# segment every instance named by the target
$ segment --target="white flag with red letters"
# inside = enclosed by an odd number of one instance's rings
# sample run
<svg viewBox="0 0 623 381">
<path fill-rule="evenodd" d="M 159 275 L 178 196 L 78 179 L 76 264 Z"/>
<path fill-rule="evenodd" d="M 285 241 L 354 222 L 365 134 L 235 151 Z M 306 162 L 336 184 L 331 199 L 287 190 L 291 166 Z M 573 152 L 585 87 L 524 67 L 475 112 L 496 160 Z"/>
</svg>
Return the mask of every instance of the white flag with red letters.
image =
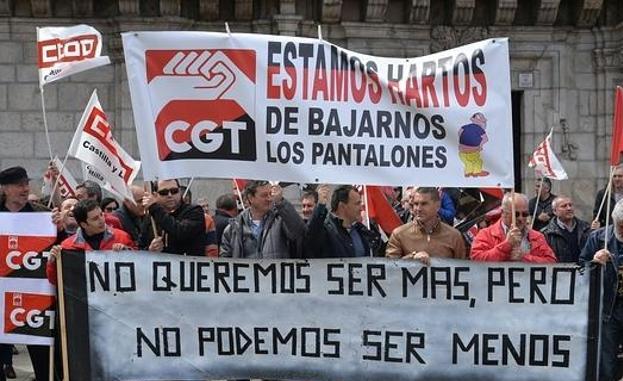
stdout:
<svg viewBox="0 0 623 381">
<path fill-rule="evenodd" d="M 54 166 L 58 171 L 63 170 L 58 175 L 58 183 L 57 188 L 59 193 L 62 198 L 75 197 L 78 183 L 69 171 L 67 167 L 63 167 L 62 163 L 57 156 L 52 161 Z M 55 179 L 50 171 L 46 171 L 43 176 L 43 181 L 44 183 L 42 191 L 43 194 L 48 195 L 52 192 L 54 185 Z"/>
<path fill-rule="evenodd" d="M 568 178 L 567 174 L 551 147 L 551 140 L 553 132 L 553 128 L 542 143 L 538 145 L 533 153 L 529 163 L 529 167 L 533 167 L 543 176 L 556 180 L 563 180 Z"/>
<path fill-rule="evenodd" d="M 83 114 L 69 149 L 69 154 L 94 168 L 101 176 L 101 182 L 107 182 L 115 192 L 132 200 L 129 186 L 135 178 L 140 168 L 141 162 L 133 159 L 114 139 L 110 125 L 99 101 L 96 90 L 95 89 Z"/>
<path fill-rule="evenodd" d="M 37 49 L 39 78 L 40 86 L 74 74 L 111 63 L 108 56 L 101 56 L 102 44 L 102 35 L 94 28 L 87 25 L 78 25 L 70 27 L 37 27 Z"/>
</svg>

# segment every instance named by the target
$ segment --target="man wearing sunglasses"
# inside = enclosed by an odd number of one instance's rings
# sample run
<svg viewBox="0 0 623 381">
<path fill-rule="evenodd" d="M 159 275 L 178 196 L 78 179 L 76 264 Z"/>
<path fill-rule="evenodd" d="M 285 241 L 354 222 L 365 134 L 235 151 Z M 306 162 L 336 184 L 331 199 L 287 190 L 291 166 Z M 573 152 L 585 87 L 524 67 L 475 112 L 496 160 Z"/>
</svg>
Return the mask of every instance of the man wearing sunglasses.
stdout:
<svg viewBox="0 0 623 381">
<path fill-rule="evenodd" d="M 152 228 L 146 229 L 142 238 L 140 247 L 146 248 L 150 251 L 159 251 L 167 253 L 198 256 L 203 256 L 205 247 L 205 220 L 203 210 L 200 206 L 182 202 L 181 188 L 177 179 L 161 180 L 154 184 L 156 192 L 144 194 L 142 205 L 154 219 L 158 236 L 154 237 Z"/>
<path fill-rule="evenodd" d="M 524 194 L 516 193 L 513 200 L 511 193 L 506 193 L 502 201 L 502 217 L 498 222 L 480 231 L 473 242 L 470 256 L 472 260 L 481 261 L 516 261 L 536 263 L 556 263 L 556 257 L 544 237 L 540 232 L 530 229 L 527 222 L 530 215 L 528 208 L 528 199 Z M 515 226 L 512 222 L 512 204 L 514 204 L 515 214 Z"/>
</svg>

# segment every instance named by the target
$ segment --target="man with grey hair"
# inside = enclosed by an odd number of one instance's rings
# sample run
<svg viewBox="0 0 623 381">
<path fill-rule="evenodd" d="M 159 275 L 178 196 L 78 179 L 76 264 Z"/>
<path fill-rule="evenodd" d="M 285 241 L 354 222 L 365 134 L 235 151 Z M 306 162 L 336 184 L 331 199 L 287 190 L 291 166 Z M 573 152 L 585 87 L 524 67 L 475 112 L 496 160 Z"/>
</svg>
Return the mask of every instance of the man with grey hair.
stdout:
<svg viewBox="0 0 623 381">
<path fill-rule="evenodd" d="M 604 266 L 603 280 L 601 345 L 600 362 L 600 381 L 613 381 L 618 379 L 616 375 L 618 366 L 617 355 L 619 346 L 623 343 L 623 200 L 618 200 L 612 212 L 612 224 L 606 228 L 599 229 L 591 233 L 580 255 L 580 264 L 585 265 L 588 261 Z M 607 238 L 607 249 L 604 247 Z"/>
<path fill-rule="evenodd" d="M 562 195 L 555 197 L 552 202 L 552 209 L 554 216 L 547 225 L 541 231 L 544 235 L 548 243 L 556 255 L 559 262 L 564 262 L 577 263 L 579 258 L 580 251 L 584 246 L 591 230 L 590 223 L 579 219 L 575 215 L 574 204 L 570 197 Z"/>
<path fill-rule="evenodd" d="M 473 261 L 516 261 L 536 263 L 555 263 L 557 258 L 540 232 L 530 229 L 527 222 L 529 216 L 527 196 L 516 192 L 513 199 L 512 194 L 508 193 L 503 196 L 502 207 L 502 216 L 498 222 L 480 231 L 473 242 L 470 256 Z M 515 224 L 512 223 L 512 207 L 514 203 Z"/>
</svg>

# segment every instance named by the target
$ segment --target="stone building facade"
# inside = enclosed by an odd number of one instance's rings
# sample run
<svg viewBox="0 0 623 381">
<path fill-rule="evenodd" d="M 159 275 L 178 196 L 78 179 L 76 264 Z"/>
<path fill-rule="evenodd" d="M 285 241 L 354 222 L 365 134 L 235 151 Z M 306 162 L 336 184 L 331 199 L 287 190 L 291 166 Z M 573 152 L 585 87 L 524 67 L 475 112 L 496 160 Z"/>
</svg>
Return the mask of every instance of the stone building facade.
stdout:
<svg viewBox="0 0 623 381">
<path fill-rule="evenodd" d="M 224 31 L 226 21 L 231 31 L 316 37 L 320 24 L 323 38 L 353 51 L 380 56 L 415 57 L 489 37 L 510 37 L 510 46 L 517 187 L 532 194 L 534 175 L 526 164 L 533 149 L 553 126 L 556 130 L 554 146 L 571 180 L 555 183 L 554 191 L 573 195 L 583 217 L 589 218 L 595 192 L 607 181 L 611 127 L 615 86 L 623 84 L 623 1 L 617 0 L 0 0 L 0 167 L 22 164 L 36 177 L 46 166 L 48 158 L 36 68 L 35 27 L 85 23 L 96 27 L 105 37 L 104 53 L 111 57 L 113 64 L 46 85 L 44 93 L 53 151 L 60 156 L 65 153 L 76 125 L 93 89 L 97 88 L 103 106 L 113 123 L 116 138 L 134 157 L 139 156 L 119 32 L 136 30 L 187 30 Z M 210 198 L 230 189 L 229 182 L 219 181 L 206 188 Z M 70 163 L 74 172 L 79 174 L 77 163 Z"/>
</svg>

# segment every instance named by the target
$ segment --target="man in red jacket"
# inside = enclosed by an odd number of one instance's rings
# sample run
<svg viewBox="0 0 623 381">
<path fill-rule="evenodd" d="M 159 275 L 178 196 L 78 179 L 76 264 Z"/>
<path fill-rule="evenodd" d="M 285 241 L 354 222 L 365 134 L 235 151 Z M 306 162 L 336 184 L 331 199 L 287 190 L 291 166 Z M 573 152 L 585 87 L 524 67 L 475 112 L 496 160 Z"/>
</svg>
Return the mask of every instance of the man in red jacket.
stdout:
<svg viewBox="0 0 623 381">
<path fill-rule="evenodd" d="M 498 222 L 480 231 L 473 242 L 470 256 L 473 261 L 516 261 L 538 263 L 556 263 L 556 257 L 541 232 L 530 229 L 527 222 L 530 215 L 528 209 L 528 199 L 524 194 L 516 193 L 513 201 L 511 194 L 507 192 L 504 196 L 502 203 L 502 217 Z M 512 224 L 512 202 L 514 202 L 516 222 L 514 228 Z"/>
<path fill-rule="evenodd" d="M 82 250 L 86 251 L 99 250 L 113 250 L 117 251 L 127 249 L 136 249 L 136 245 L 127 232 L 106 225 L 103 213 L 98 203 L 94 200 L 88 200 L 79 201 L 73 208 L 73 215 L 79 226 L 77 232 L 61 242 L 61 245 L 54 246 L 50 252 L 50 259 L 47 264 L 46 270 L 47 276 L 51 283 L 56 284 L 56 269 L 55 258 L 60 255 L 61 249 L 70 250 Z"/>
</svg>

